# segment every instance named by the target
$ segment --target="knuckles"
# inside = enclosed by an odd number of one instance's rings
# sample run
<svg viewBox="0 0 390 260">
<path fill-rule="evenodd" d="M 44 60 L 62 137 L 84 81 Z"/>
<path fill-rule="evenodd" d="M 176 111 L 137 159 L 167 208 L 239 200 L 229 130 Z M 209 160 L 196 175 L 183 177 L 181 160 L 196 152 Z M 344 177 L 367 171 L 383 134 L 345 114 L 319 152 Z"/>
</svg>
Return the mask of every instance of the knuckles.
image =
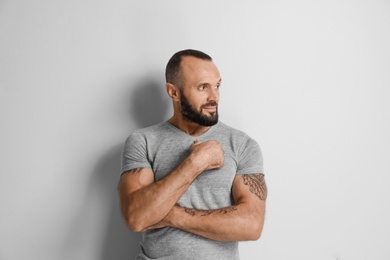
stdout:
<svg viewBox="0 0 390 260">
<path fill-rule="evenodd" d="M 224 153 L 223 149 L 221 145 L 218 141 L 214 140 L 210 140 L 205 142 L 201 142 L 197 141 L 192 144 L 190 148 L 191 153 L 194 153 L 194 155 L 198 156 L 202 159 L 201 161 L 206 164 L 206 169 L 218 168 L 222 167 L 224 164 Z"/>
</svg>

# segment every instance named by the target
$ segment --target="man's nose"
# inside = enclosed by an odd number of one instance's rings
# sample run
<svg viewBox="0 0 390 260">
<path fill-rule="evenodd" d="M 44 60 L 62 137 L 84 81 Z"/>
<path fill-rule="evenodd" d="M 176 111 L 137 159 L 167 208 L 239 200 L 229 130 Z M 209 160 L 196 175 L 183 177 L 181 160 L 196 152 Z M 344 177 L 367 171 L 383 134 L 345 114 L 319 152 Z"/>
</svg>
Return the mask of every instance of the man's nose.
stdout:
<svg viewBox="0 0 390 260">
<path fill-rule="evenodd" d="M 219 98 L 219 88 L 217 87 L 213 87 L 209 89 L 208 96 L 208 101 L 214 101 L 218 102 Z"/>
</svg>

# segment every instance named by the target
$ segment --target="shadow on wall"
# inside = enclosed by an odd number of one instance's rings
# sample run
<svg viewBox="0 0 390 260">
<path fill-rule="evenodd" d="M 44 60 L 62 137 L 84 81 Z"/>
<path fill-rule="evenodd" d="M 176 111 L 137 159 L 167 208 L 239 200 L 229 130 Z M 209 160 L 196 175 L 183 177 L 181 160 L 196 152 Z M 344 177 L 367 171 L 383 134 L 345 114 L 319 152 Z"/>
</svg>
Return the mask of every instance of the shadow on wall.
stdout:
<svg viewBox="0 0 390 260">
<path fill-rule="evenodd" d="M 150 79 L 145 79 L 140 82 L 134 90 L 131 95 L 130 112 L 129 110 L 131 116 L 134 120 L 139 128 L 141 128 L 156 124 L 166 119 L 166 116 L 170 106 L 170 100 L 165 90 L 165 83 L 161 83 L 161 81 Z"/>
<path fill-rule="evenodd" d="M 117 189 L 120 171 L 120 164 L 122 147 L 121 143 L 108 151 L 99 161 L 93 176 L 91 177 L 97 179 L 91 183 L 91 185 L 96 184 L 95 189 L 97 187 L 101 188 L 100 192 L 104 193 L 105 198 L 103 208 L 108 211 L 107 222 L 102 228 L 101 234 L 103 235 L 102 244 L 99 260 L 106 260 L 111 259 L 115 260 L 124 259 L 135 259 L 135 257 L 138 253 L 139 249 L 140 234 L 131 232 L 126 225 L 121 215 Z"/>
<path fill-rule="evenodd" d="M 121 153 L 124 145 L 122 144 L 116 146 L 104 155 L 99 162 L 96 169 L 95 174 L 100 180 L 101 185 L 108 189 L 108 196 L 111 196 L 110 205 L 106 208 L 110 208 L 107 227 L 105 234 L 105 240 L 103 243 L 100 260 L 115 259 L 134 259 L 139 252 L 140 248 L 140 234 L 131 232 L 127 227 L 121 215 L 119 205 L 119 201 L 117 189 L 120 173 Z M 165 93 L 164 85 L 153 77 L 149 77 L 143 80 L 133 88 L 130 98 L 130 105 L 129 110 L 131 118 L 137 127 L 135 128 L 143 128 L 163 121 L 166 117 L 169 107 L 169 99 Z"/>
<path fill-rule="evenodd" d="M 75 215 L 64 244 L 64 252 L 61 254 L 67 259 L 77 259 L 85 250 L 84 246 L 89 239 L 90 233 L 97 233 L 98 238 L 101 242 L 101 247 L 96 249 L 98 260 L 107 260 L 134 259 L 140 250 L 140 234 L 131 232 L 127 227 L 120 213 L 119 200 L 117 188 L 120 176 L 121 158 L 122 151 L 125 140 L 121 143 L 116 145 L 107 151 L 98 161 L 89 181 L 88 186 L 79 211 Z M 129 135 L 132 130 L 152 125 L 165 120 L 170 106 L 170 100 L 165 93 L 164 85 L 158 80 L 153 80 L 157 77 L 147 77 L 146 80 L 141 80 L 139 84 L 130 85 L 129 88 L 130 93 L 129 97 L 130 107 L 129 106 L 130 118 L 131 124 L 132 129 L 129 129 Z M 98 228 L 102 232 L 96 231 L 96 220 L 101 218 L 108 221 Z M 105 218 L 101 215 L 96 218 L 97 214 L 107 214 Z"/>
</svg>

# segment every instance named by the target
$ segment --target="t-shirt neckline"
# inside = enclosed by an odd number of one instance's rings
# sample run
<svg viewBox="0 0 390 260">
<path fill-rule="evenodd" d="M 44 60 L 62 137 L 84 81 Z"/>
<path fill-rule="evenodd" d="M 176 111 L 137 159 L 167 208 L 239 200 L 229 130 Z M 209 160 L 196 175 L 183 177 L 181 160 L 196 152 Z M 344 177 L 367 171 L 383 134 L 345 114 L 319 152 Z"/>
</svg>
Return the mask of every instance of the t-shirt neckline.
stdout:
<svg viewBox="0 0 390 260">
<path fill-rule="evenodd" d="M 198 136 L 192 136 L 186 133 L 177 127 L 172 124 L 167 120 L 165 123 L 168 127 L 176 133 L 177 133 L 188 138 L 188 137 L 194 139 L 194 140 L 203 137 L 205 137 L 211 134 L 219 123 L 219 122 L 215 125 L 210 127 L 207 131 L 202 134 Z"/>
</svg>

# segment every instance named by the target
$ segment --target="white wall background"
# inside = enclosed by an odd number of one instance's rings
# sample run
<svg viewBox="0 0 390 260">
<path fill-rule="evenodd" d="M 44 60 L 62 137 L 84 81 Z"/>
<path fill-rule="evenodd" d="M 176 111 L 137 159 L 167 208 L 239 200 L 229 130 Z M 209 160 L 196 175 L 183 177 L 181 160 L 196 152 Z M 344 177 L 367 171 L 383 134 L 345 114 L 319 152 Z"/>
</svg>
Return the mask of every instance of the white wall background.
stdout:
<svg viewBox="0 0 390 260">
<path fill-rule="evenodd" d="M 245 131 L 260 143 L 263 150 L 269 191 L 266 225 L 260 241 L 241 243 L 242 259 L 285 260 L 386 260 L 390 259 L 390 191 L 389 187 L 390 107 L 390 2 L 385 0 L 271 1 L 138 1 L 132 0 L 96 1 L 2 0 L 0 7 L 0 260 L 78 259 L 83 260 L 132 259 L 138 250 L 138 236 L 127 230 L 119 214 L 116 187 L 119 175 L 120 152 L 124 140 L 132 130 L 167 119 L 171 112 L 170 104 L 164 92 L 164 67 L 171 55 L 180 49 L 195 48 L 209 53 L 219 67 L 223 78 L 222 98 L 220 106 L 221 120 Z"/>
</svg>

